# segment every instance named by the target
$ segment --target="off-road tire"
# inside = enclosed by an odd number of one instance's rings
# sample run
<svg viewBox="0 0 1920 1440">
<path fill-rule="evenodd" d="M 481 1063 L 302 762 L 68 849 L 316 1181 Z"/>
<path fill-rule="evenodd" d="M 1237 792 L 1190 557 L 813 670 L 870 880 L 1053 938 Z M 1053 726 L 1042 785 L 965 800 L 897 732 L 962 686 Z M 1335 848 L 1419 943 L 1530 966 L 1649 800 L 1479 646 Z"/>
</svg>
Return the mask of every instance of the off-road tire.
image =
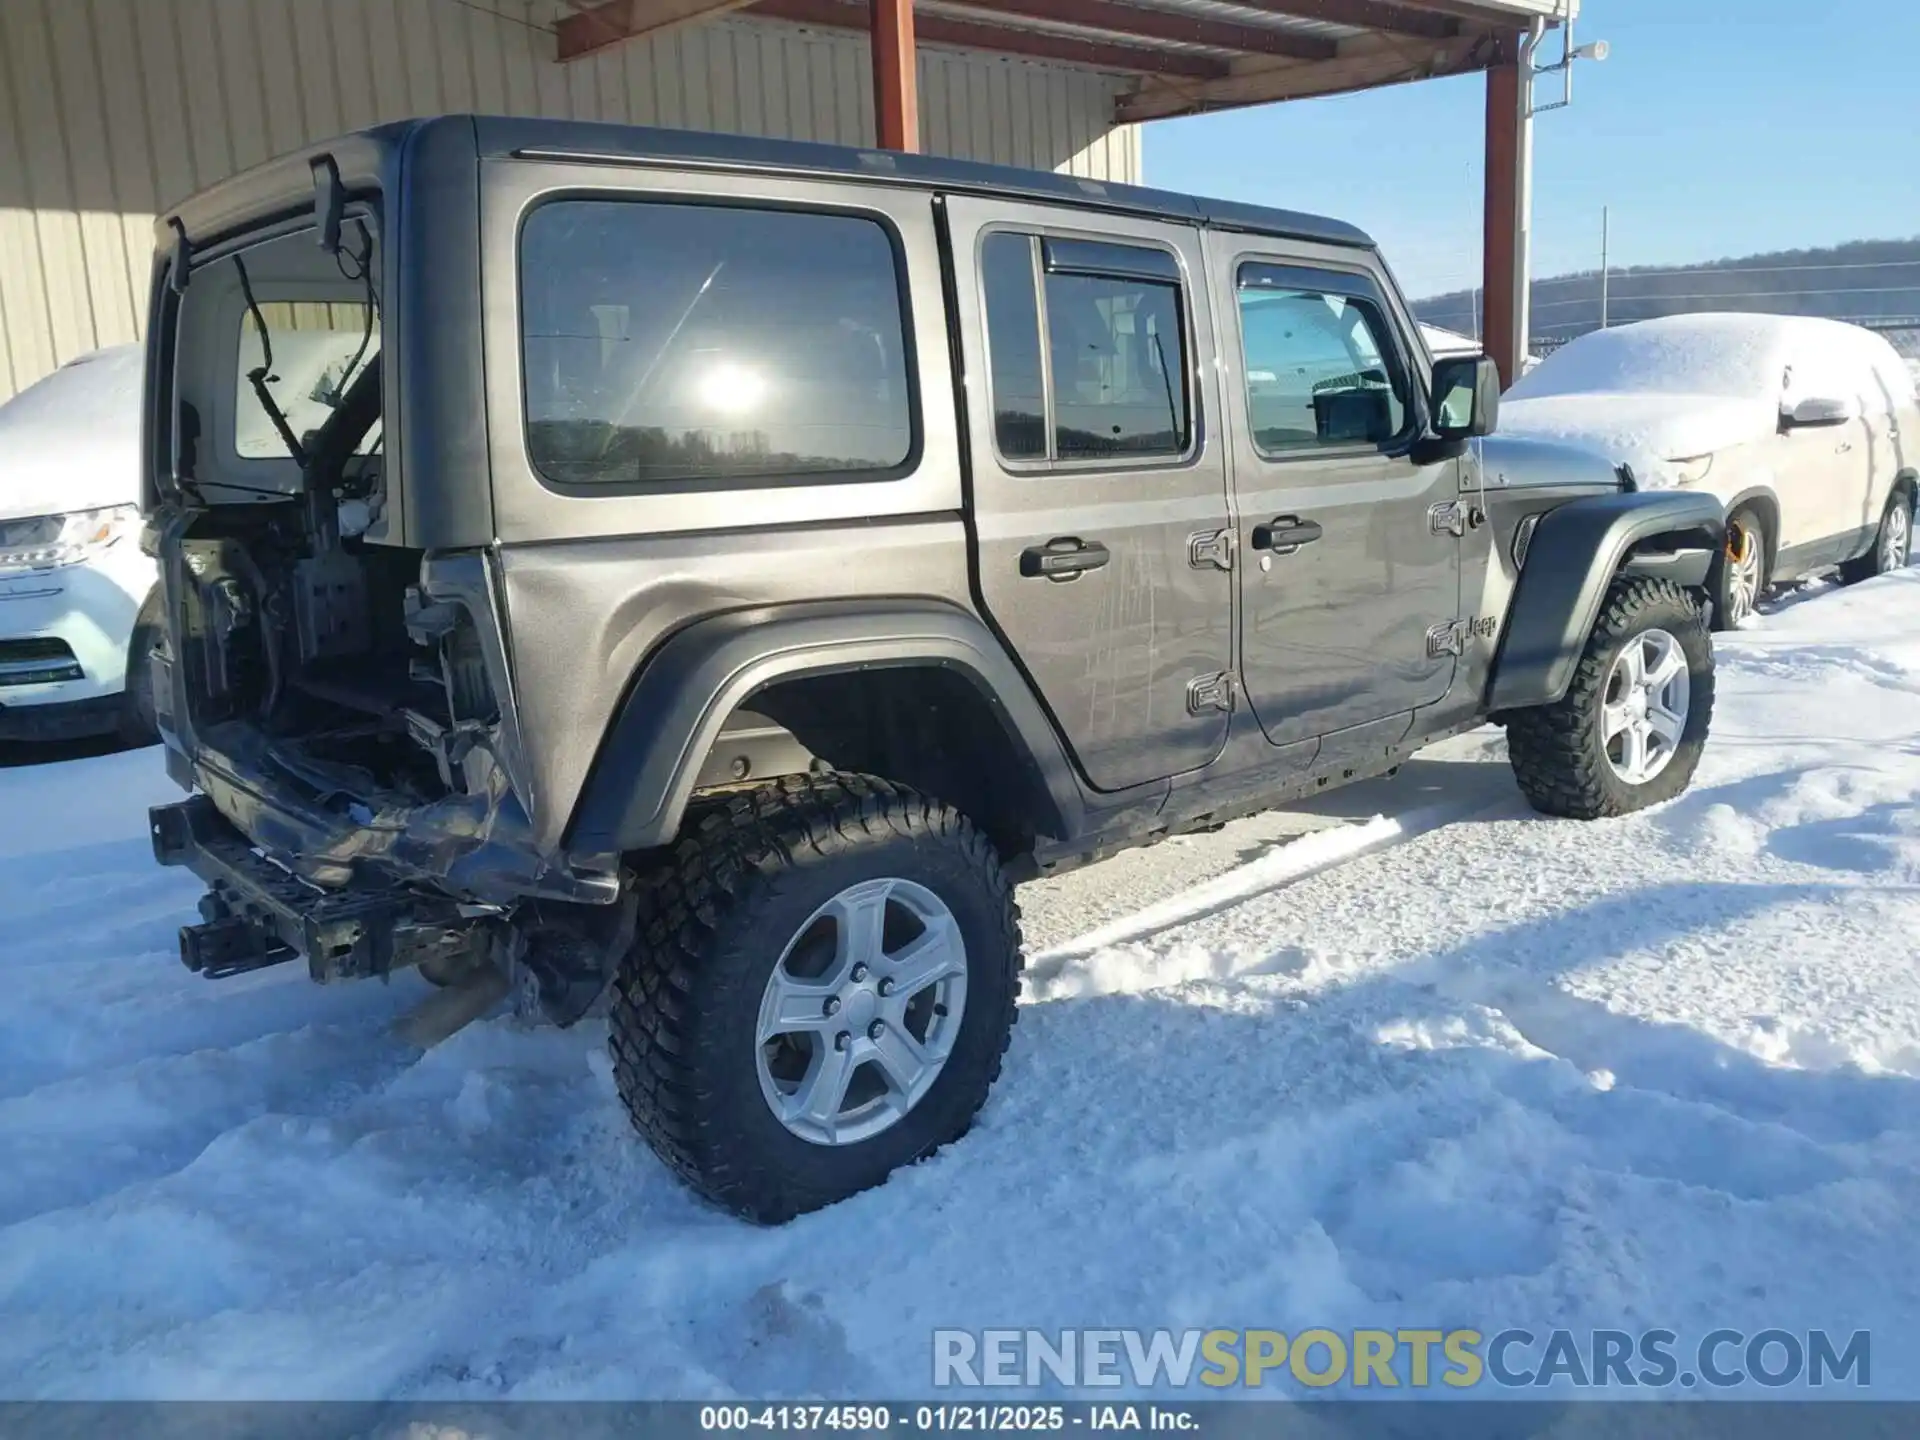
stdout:
<svg viewBox="0 0 1920 1440">
<path fill-rule="evenodd" d="M 1890 496 L 1870 549 L 1863 555 L 1840 565 L 1840 575 L 1843 583 L 1852 584 L 1901 568 L 1912 559 L 1912 534 L 1915 511 L 1913 494 L 1905 488 L 1896 488 Z M 1888 529 L 1903 514 L 1906 522 L 1907 551 L 1902 566 L 1888 566 L 1886 556 Z"/>
<path fill-rule="evenodd" d="M 1513 712 L 1506 721 L 1510 762 L 1522 792 L 1537 811 L 1560 818 L 1589 819 L 1623 815 L 1672 798 L 1687 788 L 1708 738 L 1714 699 L 1713 647 L 1700 603 L 1666 579 L 1616 579 L 1607 594 L 1565 697 L 1557 703 Z M 1687 659 L 1690 690 L 1686 720 L 1671 761 L 1647 782 L 1630 785 L 1617 774 L 1606 757 L 1601 712 L 1607 678 L 1628 641 L 1654 628 L 1675 636 Z"/>
<path fill-rule="evenodd" d="M 786 778 L 730 796 L 688 820 L 676 844 L 639 876 L 636 936 L 616 975 L 609 1028 L 616 1086 L 635 1126 L 662 1160 L 695 1190 L 724 1208 L 758 1223 L 776 1224 L 865 1190 L 964 1134 L 997 1077 L 1015 1019 L 1021 967 L 1019 917 L 995 848 L 962 814 L 934 799 L 878 778 L 838 774 Z M 955 917 L 967 952 L 966 1001 L 954 1047 L 925 1098 L 889 1128 L 857 1144 L 815 1145 L 786 1129 L 759 1088 L 754 1033 L 763 990 L 785 947 L 820 905 L 852 883 L 883 876 L 909 880 L 934 892 Z"/>
<path fill-rule="evenodd" d="M 1754 600 L 1755 609 L 1770 585 L 1775 540 L 1763 515 L 1752 506 L 1742 506 L 1728 516 L 1727 533 L 1729 537 L 1744 529 L 1753 533 L 1759 551 Z M 1723 545 L 1716 554 L 1708 582 L 1708 593 L 1712 602 L 1712 630 L 1729 631 L 1735 628 L 1738 620 L 1730 620 L 1730 559 Z"/>
<path fill-rule="evenodd" d="M 153 684 L 152 652 L 164 635 L 160 592 L 156 588 L 147 598 L 137 615 L 129 643 L 123 695 L 124 702 L 118 730 L 120 740 L 129 746 L 145 746 L 159 739 Z"/>
</svg>

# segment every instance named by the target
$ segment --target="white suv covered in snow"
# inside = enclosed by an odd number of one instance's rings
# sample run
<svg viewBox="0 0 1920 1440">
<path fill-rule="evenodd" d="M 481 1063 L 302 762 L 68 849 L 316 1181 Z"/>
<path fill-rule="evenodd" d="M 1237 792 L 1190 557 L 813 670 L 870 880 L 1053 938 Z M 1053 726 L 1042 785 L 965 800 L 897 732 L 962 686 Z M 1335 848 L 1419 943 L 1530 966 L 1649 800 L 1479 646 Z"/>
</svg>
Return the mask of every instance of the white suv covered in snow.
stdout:
<svg viewBox="0 0 1920 1440">
<path fill-rule="evenodd" d="M 55 739 L 119 732 L 133 740 L 154 735 L 150 680 L 143 659 L 158 632 L 157 567 L 139 548 L 139 441 L 143 348 L 127 346 L 103 350 L 71 362 L 0 407 L 0 739 Z"/>
<path fill-rule="evenodd" d="M 1810 317 L 1717 313 L 1667 317 L 1590 333 L 1556 350 L 1506 393 L 1500 413 L 1501 434 L 1580 444 L 1630 465 L 1642 488 L 1683 487 L 1710 492 L 1727 507 L 1727 548 L 1711 580 L 1717 626 L 1729 628 L 1746 617 L 1769 585 L 1837 565 L 1851 581 L 1905 566 L 1910 556 L 1916 484 L 1920 479 L 1920 424 L 1913 373 L 1888 342 L 1859 326 Z"/>
</svg>

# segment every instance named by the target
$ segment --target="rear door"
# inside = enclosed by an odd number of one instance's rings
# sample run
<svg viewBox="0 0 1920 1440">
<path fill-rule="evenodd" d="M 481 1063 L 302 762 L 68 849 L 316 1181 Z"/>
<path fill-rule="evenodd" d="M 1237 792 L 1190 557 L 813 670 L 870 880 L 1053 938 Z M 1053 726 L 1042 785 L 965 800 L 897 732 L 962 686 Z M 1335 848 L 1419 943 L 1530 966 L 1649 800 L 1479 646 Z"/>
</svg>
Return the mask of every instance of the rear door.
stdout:
<svg viewBox="0 0 1920 1440">
<path fill-rule="evenodd" d="M 1794 356 L 1786 376 L 1783 409 L 1790 411 L 1798 401 L 1814 397 L 1847 402 L 1851 417 L 1829 424 L 1786 427 L 1776 447 L 1781 459 L 1778 489 L 1782 512 L 1782 534 L 1779 545 L 1788 572 L 1841 560 L 1867 509 L 1875 439 L 1868 413 L 1867 372 L 1842 353 L 1808 346 Z"/>
<path fill-rule="evenodd" d="M 1195 227 L 951 196 L 946 203 L 963 350 L 977 586 L 986 612 L 1038 688 L 1094 787 L 1120 790 L 1206 764 L 1225 743 L 1231 697 L 1232 588 L 1222 539 L 1228 526 L 1223 444 L 1213 428 L 1218 402 L 1214 372 L 1198 360 L 1213 353 L 1200 240 Z"/>
<path fill-rule="evenodd" d="M 1860 377 L 1861 420 L 1866 436 L 1867 453 L 1861 466 L 1863 484 L 1855 524 L 1854 549 L 1862 553 L 1873 543 L 1892 488 L 1903 467 L 1901 419 L 1911 408 L 1914 392 L 1912 378 L 1897 353 L 1879 337 L 1862 335 L 1857 363 Z"/>
<path fill-rule="evenodd" d="M 1424 429 L 1425 362 L 1408 340 L 1412 327 L 1368 258 L 1355 252 L 1216 234 L 1210 256 L 1223 335 L 1240 548 L 1241 671 L 1247 696 L 1270 742 L 1285 744 L 1390 719 L 1438 701 L 1448 693 L 1467 633 L 1458 629 L 1462 542 L 1480 513 L 1462 497 L 1460 460 L 1418 464 L 1410 452 Z"/>
</svg>

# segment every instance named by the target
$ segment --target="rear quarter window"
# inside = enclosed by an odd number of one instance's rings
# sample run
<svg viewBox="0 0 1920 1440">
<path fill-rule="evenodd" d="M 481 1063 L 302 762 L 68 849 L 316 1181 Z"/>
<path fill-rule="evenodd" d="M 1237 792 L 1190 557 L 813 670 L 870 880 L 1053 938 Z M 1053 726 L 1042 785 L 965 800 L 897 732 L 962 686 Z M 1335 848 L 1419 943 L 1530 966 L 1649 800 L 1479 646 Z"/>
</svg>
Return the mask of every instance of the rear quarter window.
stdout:
<svg viewBox="0 0 1920 1440">
<path fill-rule="evenodd" d="M 570 486 L 633 488 L 687 481 L 869 478 L 911 467 L 917 440 L 899 255 L 891 233 L 877 220 L 844 214 L 620 199 L 552 201 L 535 210 L 524 223 L 520 257 L 525 404 L 530 457 L 544 478 Z"/>
</svg>

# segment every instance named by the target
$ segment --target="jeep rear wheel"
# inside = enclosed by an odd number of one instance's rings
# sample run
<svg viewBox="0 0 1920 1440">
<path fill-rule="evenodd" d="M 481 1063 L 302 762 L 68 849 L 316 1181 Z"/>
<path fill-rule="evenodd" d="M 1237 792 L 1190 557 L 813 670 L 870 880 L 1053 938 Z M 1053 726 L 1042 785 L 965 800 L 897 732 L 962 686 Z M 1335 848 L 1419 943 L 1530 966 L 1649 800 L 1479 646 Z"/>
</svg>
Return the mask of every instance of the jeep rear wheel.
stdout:
<svg viewBox="0 0 1920 1440">
<path fill-rule="evenodd" d="M 1509 757 L 1519 786 L 1535 809 L 1554 816 L 1587 819 L 1625 814 L 1678 795 L 1689 784 L 1705 744 L 1714 700 L 1713 653 L 1700 606 L 1672 582 L 1648 579 L 1617 580 L 1608 594 L 1565 697 L 1556 704 L 1514 712 L 1508 720 Z"/>
<path fill-rule="evenodd" d="M 1911 560 L 1912 533 L 1915 509 L 1913 497 L 1906 488 L 1896 487 L 1889 499 L 1872 546 L 1865 554 L 1840 566 L 1843 582 L 1850 584 L 1904 568 Z"/>
<path fill-rule="evenodd" d="M 775 1224 L 864 1190 L 964 1133 L 997 1075 L 1015 1017 L 1020 959 L 1018 916 L 992 845 L 958 811 L 878 778 L 792 777 L 730 798 L 691 823 L 661 865 L 640 879 L 637 936 L 616 980 L 609 1034 L 618 1088 L 635 1126 L 664 1161 L 701 1194 L 748 1219 Z"/>
</svg>

